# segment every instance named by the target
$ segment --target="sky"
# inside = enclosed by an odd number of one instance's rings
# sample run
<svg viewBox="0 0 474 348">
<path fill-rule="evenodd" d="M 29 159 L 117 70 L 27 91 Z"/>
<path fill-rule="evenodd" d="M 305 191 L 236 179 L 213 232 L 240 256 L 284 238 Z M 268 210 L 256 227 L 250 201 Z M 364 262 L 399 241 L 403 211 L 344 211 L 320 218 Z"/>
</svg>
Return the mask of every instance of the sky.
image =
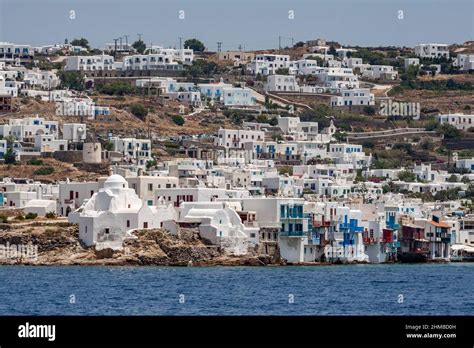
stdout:
<svg viewBox="0 0 474 348">
<path fill-rule="evenodd" d="M 129 43 L 137 40 L 139 33 L 147 44 L 161 45 L 167 47 L 179 47 L 179 38 L 199 38 L 211 52 L 217 50 L 217 42 L 222 42 L 222 50 L 236 49 L 241 45 L 243 49 L 278 48 L 280 35 L 282 46 L 289 46 L 293 42 L 322 38 L 346 45 L 373 46 L 413 46 L 420 42 L 459 43 L 474 39 L 474 0 L 0 0 L 0 41 L 37 46 L 63 42 L 65 38 L 86 37 L 93 47 L 103 47 L 115 38 L 127 35 Z M 75 18 L 71 19 L 70 11 L 74 11 Z"/>
</svg>

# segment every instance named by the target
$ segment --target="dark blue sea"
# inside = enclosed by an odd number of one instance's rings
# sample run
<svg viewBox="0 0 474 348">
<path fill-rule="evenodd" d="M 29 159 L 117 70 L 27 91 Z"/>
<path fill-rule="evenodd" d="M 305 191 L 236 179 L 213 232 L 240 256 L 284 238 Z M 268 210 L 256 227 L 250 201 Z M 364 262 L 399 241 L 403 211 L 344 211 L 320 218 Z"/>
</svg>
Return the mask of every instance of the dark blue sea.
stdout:
<svg viewBox="0 0 474 348">
<path fill-rule="evenodd" d="M 345 265 L 297 267 L 84 267 L 80 266 L 54 267 L 0 266 L 0 315 L 474 315 L 474 263 L 452 263 L 448 264 L 378 265 Z"/>
</svg>

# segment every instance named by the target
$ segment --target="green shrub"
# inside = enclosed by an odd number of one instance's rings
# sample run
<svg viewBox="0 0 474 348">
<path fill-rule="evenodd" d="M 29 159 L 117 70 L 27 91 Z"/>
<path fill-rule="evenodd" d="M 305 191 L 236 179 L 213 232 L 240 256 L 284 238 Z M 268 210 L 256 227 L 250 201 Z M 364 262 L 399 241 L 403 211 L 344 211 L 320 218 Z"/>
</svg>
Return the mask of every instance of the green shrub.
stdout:
<svg viewBox="0 0 474 348">
<path fill-rule="evenodd" d="M 56 219 L 56 214 L 53 212 L 49 212 L 45 214 L 45 217 L 49 219 Z"/>
<path fill-rule="evenodd" d="M 36 218 L 39 215 L 35 213 L 30 213 L 32 212 L 28 213 L 25 215 L 25 219 L 31 220 Z"/>
<path fill-rule="evenodd" d="M 172 117 L 172 119 L 173 123 L 174 123 L 179 126 L 183 126 L 185 122 L 184 118 L 183 117 L 179 115 L 176 115 Z"/>
<path fill-rule="evenodd" d="M 36 170 L 34 172 L 35 175 L 50 175 L 50 174 L 54 173 L 55 169 L 53 167 L 49 166 L 47 167 L 43 167 Z"/>
<path fill-rule="evenodd" d="M 25 220 L 25 218 L 21 213 L 19 216 L 18 214 L 15 218 L 15 220 L 17 220 L 21 221 Z"/>
<path fill-rule="evenodd" d="M 7 223 L 8 221 L 8 217 L 4 215 L 0 215 L 0 223 Z"/>
<path fill-rule="evenodd" d="M 130 107 L 130 112 L 135 116 L 143 120 L 147 115 L 148 114 L 148 110 L 143 104 L 137 103 L 136 104 L 132 104 Z"/>
<path fill-rule="evenodd" d="M 32 158 L 34 159 L 31 159 L 28 163 L 28 164 L 38 166 L 43 165 L 43 161 L 40 159 Z"/>
</svg>

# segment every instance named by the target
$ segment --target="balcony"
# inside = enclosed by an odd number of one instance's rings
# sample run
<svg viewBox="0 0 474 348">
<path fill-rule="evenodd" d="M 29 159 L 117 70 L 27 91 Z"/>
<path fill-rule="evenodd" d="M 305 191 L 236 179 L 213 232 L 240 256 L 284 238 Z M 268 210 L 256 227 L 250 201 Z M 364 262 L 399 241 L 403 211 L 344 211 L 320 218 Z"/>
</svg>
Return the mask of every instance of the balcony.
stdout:
<svg viewBox="0 0 474 348">
<path fill-rule="evenodd" d="M 284 230 L 280 230 L 280 236 L 283 237 L 297 237 L 301 238 L 307 236 L 307 233 L 303 231 L 294 231 Z"/>
</svg>

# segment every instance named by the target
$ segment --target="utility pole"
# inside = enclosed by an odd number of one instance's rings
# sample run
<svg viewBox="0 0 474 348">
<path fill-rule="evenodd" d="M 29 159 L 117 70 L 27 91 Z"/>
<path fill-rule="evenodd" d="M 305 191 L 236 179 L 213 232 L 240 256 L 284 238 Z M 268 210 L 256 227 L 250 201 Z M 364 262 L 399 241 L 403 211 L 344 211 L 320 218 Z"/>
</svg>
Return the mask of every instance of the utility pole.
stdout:
<svg viewBox="0 0 474 348">
<path fill-rule="evenodd" d="M 184 38 L 180 37 L 179 38 L 179 45 L 180 51 L 182 48 L 182 39 Z"/>
<path fill-rule="evenodd" d="M 240 52 L 241 50 L 242 52 L 242 44 L 239 44 L 238 48 Z"/>
<path fill-rule="evenodd" d="M 127 51 L 128 49 L 128 36 L 130 35 L 123 35 L 124 39 L 125 37 L 125 43 Z"/>
<path fill-rule="evenodd" d="M 141 38 L 143 34 L 139 34 L 141 33 L 137 34 L 138 36 L 138 41 L 141 41 Z"/>
<path fill-rule="evenodd" d="M 117 48 L 117 43 L 118 39 L 116 37 L 114 40 L 114 57 L 116 56 Z"/>
<path fill-rule="evenodd" d="M 279 54 L 281 51 L 281 36 L 278 37 L 279 41 Z"/>
<path fill-rule="evenodd" d="M 119 45 L 121 52 L 123 49 L 122 37 L 119 38 L 120 42 L 120 47 Z"/>
<path fill-rule="evenodd" d="M 222 42 L 217 42 L 217 51 L 220 52 L 221 52 L 221 50 Z"/>
</svg>

